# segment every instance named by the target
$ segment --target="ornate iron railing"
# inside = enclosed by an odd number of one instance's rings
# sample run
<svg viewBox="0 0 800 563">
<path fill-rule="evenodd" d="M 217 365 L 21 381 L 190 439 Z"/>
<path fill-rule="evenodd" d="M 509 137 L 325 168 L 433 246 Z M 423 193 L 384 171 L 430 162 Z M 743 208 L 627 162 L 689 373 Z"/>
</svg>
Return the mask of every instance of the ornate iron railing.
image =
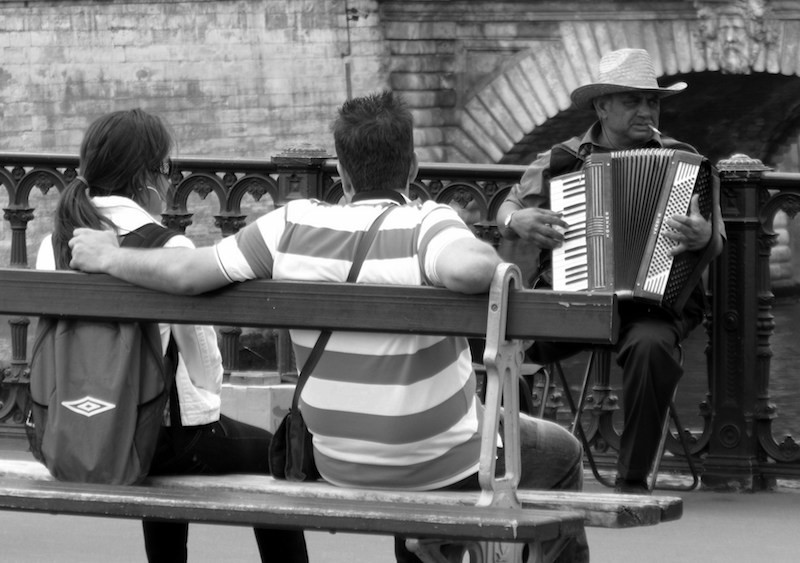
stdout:
<svg viewBox="0 0 800 563">
<path fill-rule="evenodd" d="M 783 174 L 769 171 L 758 161 L 739 155 L 719 163 L 722 208 L 728 239 L 721 256 L 712 266 L 710 276 L 711 313 L 706 319 L 709 392 L 700 409 L 704 427 L 693 430 L 692 450 L 703 470 L 703 483 L 711 487 L 767 488 L 777 477 L 800 479 L 800 448 L 789 435 L 776 442 L 771 426 L 776 412 L 769 394 L 771 339 L 775 329 L 771 310 L 774 297 L 770 289 L 769 256 L 776 237 L 770 225 L 777 209 L 784 209 L 792 216 L 800 207 L 800 174 Z M 336 161 L 320 151 L 303 149 L 285 152 L 268 160 L 176 159 L 163 224 L 183 231 L 195 223 L 201 206 L 211 216 L 220 236 L 236 233 L 245 223 L 249 213 L 262 213 L 297 198 L 314 197 L 330 202 L 339 202 L 343 193 L 336 172 Z M 422 164 L 410 191 L 412 197 L 452 204 L 480 237 L 498 245 L 501 239 L 493 219 L 510 186 L 518 181 L 525 167 L 509 165 Z M 27 234 L 36 213 L 30 201 L 35 190 L 48 197 L 61 192 L 77 173 L 78 157 L 66 155 L 0 153 L 0 180 L 9 199 L 3 215 L 11 226 L 10 267 L 28 267 Z M 0 411 L 0 421 L 7 426 L 20 425 L 27 374 L 28 319 L 11 319 L 11 363 L 3 381 Z M 594 441 L 614 446 L 619 440 L 611 420 L 616 398 L 607 381 L 597 381 L 593 393 L 612 407 L 592 409 L 590 429 Z M 238 328 L 221 328 L 223 357 L 227 371 L 237 370 Z M 277 348 L 278 371 L 287 376 L 294 372 L 286 338 L 280 338 Z M 667 447 L 677 455 L 681 448 L 673 436 Z M 195 193 L 203 202 L 190 199 Z"/>
</svg>

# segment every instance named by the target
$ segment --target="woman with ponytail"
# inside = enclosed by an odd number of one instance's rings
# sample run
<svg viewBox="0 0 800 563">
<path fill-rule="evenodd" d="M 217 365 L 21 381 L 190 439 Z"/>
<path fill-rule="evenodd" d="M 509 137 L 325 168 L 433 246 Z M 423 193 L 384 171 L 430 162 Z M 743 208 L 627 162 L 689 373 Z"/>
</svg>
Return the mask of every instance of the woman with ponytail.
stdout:
<svg viewBox="0 0 800 563">
<path fill-rule="evenodd" d="M 84 227 L 113 230 L 122 237 L 149 223 L 158 223 L 171 172 L 170 154 L 173 144 L 169 130 L 161 119 L 140 109 L 111 112 L 95 120 L 86 131 L 80 150 L 80 172 L 61 194 L 55 215 L 53 233 L 42 242 L 37 258 L 36 269 L 68 269 L 71 255 L 68 243 L 75 228 Z M 267 431 L 232 419 L 221 414 L 222 363 L 214 328 L 207 326 L 161 324 L 160 329 L 165 354 L 171 335 L 177 344 L 179 355 L 176 380 L 180 405 L 181 428 L 174 431 L 166 415 L 149 475 L 187 474 L 268 473 L 267 452 L 272 435 Z M 146 554 L 150 562 L 178 562 L 187 560 L 188 523 L 143 520 Z M 255 534 L 262 562 L 305 563 L 308 559 L 303 532 L 257 528 Z M 186 236 L 176 232 L 163 246 L 194 247 Z"/>
</svg>

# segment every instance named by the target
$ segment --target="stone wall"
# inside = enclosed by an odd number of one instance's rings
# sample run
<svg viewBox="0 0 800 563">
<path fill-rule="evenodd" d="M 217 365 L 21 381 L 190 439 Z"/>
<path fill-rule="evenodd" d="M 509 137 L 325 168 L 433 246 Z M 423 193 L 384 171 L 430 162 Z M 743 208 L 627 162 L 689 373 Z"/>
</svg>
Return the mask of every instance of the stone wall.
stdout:
<svg viewBox="0 0 800 563">
<path fill-rule="evenodd" d="M 95 118 L 109 111 L 138 107 L 163 116 L 173 129 L 179 156 L 268 159 L 287 147 L 308 144 L 334 152 L 329 127 L 338 107 L 349 95 L 358 95 L 388 87 L 382 54 L 381 29 L 375 0 L 228 0 L 164 1 L 140 0 L 0 1 L 0 151 L 77 154 L 85 128 Z M 29 226 L 29 259 L 35 260 L 35 248 L 48 226 L 57 193 L 40 196 L 36 190 L 32 196 L 37 218 Z M 0 257 L 7 264 L 11 225 L 0 219 Z M 8 194 L 0 186 L 0 210 L 8 205 Z M 192 235 L 207 239 L 194 225 Z M 212 235 L 218 231 L 209 223 Z"/>
<path fill-rule="evenodd" d="M 380 28 L 374 0 L 285 0 L 187 1 L 114 0 L 34 1 L 21 2 L 0 1 L 0 124 L 0 151 L 76 153 L 84 130 L 92 119 L 105 112 L 137 106 L 161 115 L 173 126 L 181 155 L 267 158 L 287 146 L 308 143 L 331 149 L 329 124 L 349 90 L 355 95 L 387 86 L 381 55 Z M 368 17 L 346 17 L 347 6 Z"/>
</svg>

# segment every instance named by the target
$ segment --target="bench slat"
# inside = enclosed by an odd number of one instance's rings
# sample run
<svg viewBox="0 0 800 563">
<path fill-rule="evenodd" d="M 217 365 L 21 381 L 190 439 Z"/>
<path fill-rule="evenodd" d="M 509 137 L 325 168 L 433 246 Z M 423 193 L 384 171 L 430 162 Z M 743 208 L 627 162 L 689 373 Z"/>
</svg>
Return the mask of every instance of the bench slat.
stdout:
<svg viewBox="0 0 800 563">
<path fill-rule="evenodd" d="M 355 284 L 256 280 L 229 286 L 202 296 L 174 296 L 134 286 L 105 275 L 88 275 L 75 272 L 52 272 L 0 268 L 0 287 L 3 295 L 0 314 L 40 316 L 45 315 L 131 320 L 160 320 L 165 322 L 282 328 L 303 328 L 433 334 L 452 334 L 482 338 L 486 335 L 487 295 L 459 295 L 442 288 Z M 618 332 L 616 296 L 606 293 L 556 292 L 537 290 L 512 290 L 509 296 L 507 338 L 580 341 L 604 344 L 615 342 Z"/>
<path fill-rule="evenodd" d="M 237 474 L 221 476 L 182 476 L 154 477 L 147 480 L 146 484 L 156 489 L 170 488 L 179 489 L 216 489 L 233 491 L 242 494 L 253 492 L 279 494 L 318 499 L 338 499 L 354 501 L 362 500 L 395 503 L 462 505 L 474 506 L 479 496 L 479 492 L 422 492 L 374 490 L 336 487 L 324 482 L 298 483 L 276 480 L 270 476 Z M 683 500 L 679 497 L 626 495 L 606 493 L 518 490 L 518 496 L 524 507 L 545 510 L 549 509 L 582 513 L 585 526 L 612 528 L 626 528 L 656 524 L 679 519 L 682 515 Z M 38 481 L 53 481 L 52 477 L 43 465 L 35 461 L 19 460 L 0 460 L 0 479 L 26 479 Z"/>
<path fill-rule="evenodd" d="M 516 494 L 525 508 L 579 512 L 583 515 L 585 526 L 610 528 L 624 528 L 651 525 L 679 519 L 682 515 L 683 500 L 678 497 L 657 496 L 623 495 L 611 493 L 588 493 L 576 491 L 541 491 L 518 489 Z M 323 482 L 297 483 L 276 480 L 269 476 L 257 475 L 227 475 L 223 478 L 212 478 L 201 476 L 156 477 L 148 480 L 147 484 L 161 488 L 185 488 L 238 490 L 243 493 L 251 491 L 289 494 L 295 496 L 324 499 L 332 498 L 357 500 L 474 506 L 479 497 L 479 492 L 428 492 L 373 490 L 336 487 Z"/>
<path fill-rule="evenodd" d="M 273 493 L 246 492 L 217 489 L 122 486 L 7 479 L 0 480 L 0 509 L 35 511 L 103 517 L 171 519 L 205 523 L 341 531 L 357 533 L 398 534 L 414 537 L 446 538 L 480 540 L 537 542 L 576 535 L 583 527 L 581 515 L 573 512 L 481 507 L 465 511 L 460 506 L 401 503 L 378 501 L 327 499 L 323 504 L 312 498 Z"/>
</svg>

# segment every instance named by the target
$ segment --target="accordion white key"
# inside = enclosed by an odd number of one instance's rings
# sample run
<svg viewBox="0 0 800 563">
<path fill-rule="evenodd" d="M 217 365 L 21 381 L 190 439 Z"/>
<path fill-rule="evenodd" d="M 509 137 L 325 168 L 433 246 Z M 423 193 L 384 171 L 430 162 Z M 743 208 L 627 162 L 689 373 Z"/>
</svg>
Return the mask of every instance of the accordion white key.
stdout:
<svg viewBox="0 0 800 563">
<path fill-rule="evenodd" d="M 716 171 L 703 156 L 685 151 L 668 149 L 640 149 L 591 155 L 583 170 L 554 178 L 550 182 L 550 208 L 563 214 L 563 219 L 571 226 L 566 230 L 564 245 L 552 251 L 553 289 L 565 291 L 613 291 L 622 299 L 630 298 L 660 305 L 678 311 L 682 308 L 711 259 L 706 252 L 684 252 L 674 258 L 669 252 L 678 244 L 664 235 L 671 230 L 666 221 L 670 216 L 687 214 L 693 195 L 698 194 L 701 214 L 710 219 L 717 200 L 718 181 Z"/>
</svg>

